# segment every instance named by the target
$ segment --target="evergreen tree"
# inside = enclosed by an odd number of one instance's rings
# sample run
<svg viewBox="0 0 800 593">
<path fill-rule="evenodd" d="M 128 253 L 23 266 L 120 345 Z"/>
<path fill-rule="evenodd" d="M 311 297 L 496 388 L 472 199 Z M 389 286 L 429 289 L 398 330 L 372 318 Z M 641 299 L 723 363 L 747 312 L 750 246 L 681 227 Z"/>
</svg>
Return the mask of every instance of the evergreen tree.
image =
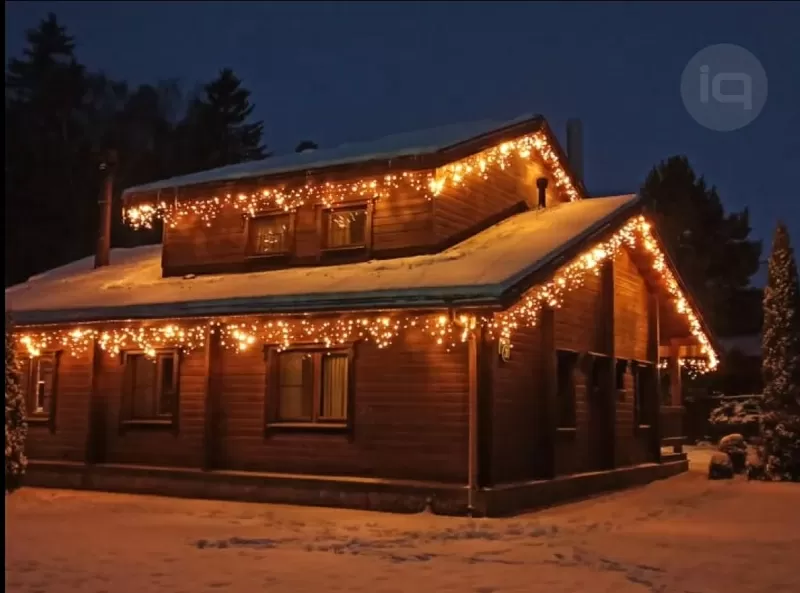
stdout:
<svg viewBox="0 0 800 593">
<path fill-rule="evenodd" d="M 6 365 L 5 370 L 5 432 L 6 436 L 5 457 L 5 485 L 6 493 L 10 493 L 19 488 L 21 479 L 25 471 L 27 460 L 24 452 L 27 429 L 25 421 L 25 408 L 24 395 L 21 388 L 18 364 L 15 353 L 12 330 L 11 318 L 6 313 L 5 356 Z"/>
<path fill-rule="evenodd" d="M 764 405 L 765 411 L 761 424 L 763 453 L 767 475 L 773 479 L 800 480 L 800 287 L 798 283 L 798 271 L 786 227 L 781 222 L 776 229 L 768 269 L 768 279 L 763 302 L 764 321 L 762 341 L 762 371 L 764 386 Z"/>
<path fill-rule="evenodd" d="M 654 167 L 648 176 L 641 190 L 641 194 L 680 273 L 698 299 L 709 323 L 720 335 L 733 335 L 758 332 L 761 323 L 759 290 L 750 287 L 750 279 L 758 271 L 761 248 L 760 241 L 749 240 L 750 228 L 748 210 L 726 214 L 716 189 L 708 186 L 703 178 L 697 176 L 685 156 L 674 156 Z"/>
<path fill-rule="evenodd" d="M 205 85 L 201 97 L 193 100 L 181 129 L 188 143 L 190 159 L 185 168 L 187 172 L 202 170 L 268 157 L 262 144 L 263 122 L 248 122 L 254 108 L 250 101 L 250 91 L 241 86 L 241 80 L 229 69 L 223 69 L 215 80 Z"/>
</svg>

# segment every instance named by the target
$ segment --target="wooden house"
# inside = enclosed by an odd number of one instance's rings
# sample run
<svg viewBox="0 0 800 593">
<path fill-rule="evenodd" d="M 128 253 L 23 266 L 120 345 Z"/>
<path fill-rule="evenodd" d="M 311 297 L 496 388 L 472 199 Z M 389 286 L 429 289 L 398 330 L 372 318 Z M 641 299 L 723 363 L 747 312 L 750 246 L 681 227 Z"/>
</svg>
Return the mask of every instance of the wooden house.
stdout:
<svg viewBox="0 0 800 593">
<path fill-rule="evenodd" d="M 506 123 L 478 122 L 240 164 L 128 189 L 123 194 L 125 220 L 136 227 L 164 221 L 163 242 L 157 245 L 108 251 L 106 234 L 97 255 L 45 273 L 6 290 L 6 307 L 14 316 L 29 408 L 29 483 L 149 493 L 407 510 L 496 515 L 672 475 L 687 468 L 681 445 L 680 373 L 673 373 L 671 406 L 659 401 L 660 366 L 676 368 L 681 357 L 703 357 L 711 368 L 717 364 L 713 339 L 634 195 L 589 198 L 579 177 L 580 163 L 571 165 L 542 117 L 526 116 Z"/>
</svg>

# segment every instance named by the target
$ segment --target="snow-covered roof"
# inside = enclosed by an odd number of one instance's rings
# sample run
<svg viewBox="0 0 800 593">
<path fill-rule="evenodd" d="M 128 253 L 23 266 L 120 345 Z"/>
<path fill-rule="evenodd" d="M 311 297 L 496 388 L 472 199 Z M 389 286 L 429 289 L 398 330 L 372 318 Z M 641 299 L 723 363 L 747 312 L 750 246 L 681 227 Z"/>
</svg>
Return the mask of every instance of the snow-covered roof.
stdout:
<svg viewBox="0 0 800 593">
<path fill-rule="evenodd" d="M 426 155 L 439 152 L 485 135 L 538 119 L 538 115 L 526 114 L 508 121 L 483 120 L 475 122 L 449 125 L 419 131 L 395 134 L 371 141 L 345 144 L 332 148 L 294 153 L 241 163 L 145 184 L 126 189 L 122 195 L 148 192 L 171 188 L 217 182 L 224 182 L 255 177 L 318 169 L 342 165 Z"/>
<path fill-rule="evenodd" d="M 629 195 L 579 201 L 515 215 L 440 253 L 341 265 L 294 268 L 237 274 L 161 278 L 161 245 L 112 250 L 110 266 L 94 269 L 92 256 L 45 273 L 6 290 L 6 309 L 13 311 L 17 323 L 33 324 L 112 319 L 155 318 L 333 310 L 433 307 L 495 302 L 510 288 L 565 253 L 567 249 L 608 227 L 638 204 L 637 196 Z"/>
</svg>

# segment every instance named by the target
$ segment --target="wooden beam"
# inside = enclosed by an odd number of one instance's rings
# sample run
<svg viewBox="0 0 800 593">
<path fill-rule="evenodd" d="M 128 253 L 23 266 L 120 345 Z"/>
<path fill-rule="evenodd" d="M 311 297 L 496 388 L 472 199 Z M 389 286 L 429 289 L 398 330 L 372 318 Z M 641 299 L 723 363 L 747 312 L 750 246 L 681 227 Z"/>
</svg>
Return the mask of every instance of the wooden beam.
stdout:
<svg viewBox="0 0 800 593">
<path fill-rule="evenodd" d="M 103 361 L 104 353 L 95 337 L 90 350 L 90 360 L 91 376 L 88 417 L 88 425 L 85 458 L 88 464 L 95 464 L 104 463 L 106 459 L 107 421 L 107 401 L 101 386 L 101 375 L 103 371 Z"/>
<path fill-rule="evenodd" d="M 493 390 L 493 378 L 498 356 L 497 348 L 498 342 L 490 338 L 483 325 L 477 331 L 478 361 L 477 392 L 478 404 L 477 410 L 478 436 L 478 487 L 483 488 L 495 485 L 492 478 L 493 430 L 493 413 L 494 409 Z"/>
<path fill-rule="evenodd" d="M 543 460 L 542 467 L 542 478 L 551 478 L 556 476 L 556 451 L 558 420 L 557 383 L 558 379 L 555 325 L 555 312 L 553 308 L 544 305 L 541 312 L 540 326 L 541 334 L 541 376 L 539 382 L 542 387 L 544 396 L 543 400 L 542 421 L 538 424 L 541 435 L 539 440 L 540 454 Z"/>
<path fill-rule="evenodd" d="M 649 360 L 654 362 L 653 376 L 654 383 L 651 387 L 651 393 L 645 394 L 652 405 L 653 418 L 649 419 L 651 427 L 651 439 L 650 443 L 651 453 L 656 462 L 661 462 L 661 439 L 660 414 L 661 400 L 660 355 L 660 329 L 659 300 L 657 292 L 650 292 L 648 296 L 648 309 L 647 313 L 648 329 L 648 347 L 647 352 Z"/>
<path fill-rule="evenodd" d="M 204 407 L 204 443 L 202 455 L 201 468 L 207 471 L 220 467 L 219 449 L 220 437 L 219 423 L 221 388 L 221 358 L 222 354 L 221 339 L 221 333 L 218 328 L 209 326 L 206 331 L 205 371 L 206 379 L 206 389 Z"/>
<path fill-rule="evenodd" d="M 670 378 L 670 397 L 672 406 L 682 406 L 682 392 L 681 373 L 679 361 L 680 357 L 680 343 L 674 340 L 670 346 L 669 362 Z"/>
<path fill-rule="evenodd" d="M 610 367 L 607 372 L 605 385 L 601 389 L 603 398 L 607 398 L 603 405 L 606 415 L 605 421 L 610 424 L 608 434 L 612 437 L 607 441 L 606 462 L 612 469 L 616 464 L 616 401 L 617 403 L 615 344 L 615 264 L 613 259 L 608 259 L 604 264 L 601 270 L 601 308 L 600 323 L 602 324 L 603 352 L 609 356 L 606 362 Z"/>
</svg>

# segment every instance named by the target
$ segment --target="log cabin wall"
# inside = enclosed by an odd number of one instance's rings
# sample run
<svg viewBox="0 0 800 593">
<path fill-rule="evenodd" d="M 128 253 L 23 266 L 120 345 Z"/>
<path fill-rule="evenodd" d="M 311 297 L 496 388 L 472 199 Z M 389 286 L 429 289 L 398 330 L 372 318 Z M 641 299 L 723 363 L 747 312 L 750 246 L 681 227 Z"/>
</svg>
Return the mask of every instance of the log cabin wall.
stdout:
<svg viewBox="0 0 800 593">
<path fill-rule="evenodd" d="M 163 239 L 162 269 L 165 276 L 185 275 L 191 273 L 235 273 L 268 267 L 279 268 L 330 263 L 341 263 L 415 253 L 429 252 L 434 239 L 432 228 L 433 201 L 427 198 L 426 193 L 401 186 L 386 197 L 373 200 L 372 225 L 372 247 L 367 255 L 342 260 L 323 257 L 321 232 L 322 206 L 318 204 L 305 204 L 295 211 L 292 257 L 260 261 L 247 257 L 247 229 L 246 216 L 240 211 L 233 208 L 223 208 L 209 226 L 197 216 L 192 215 L 182 218 L 174 228 L 166 227 Z M 188 200 L 204 194 L 193 192 L 182 196 L 180 200 Z M 352 203 L 364 203 L 361 199 L 353 198 Z"/>
<path fill-rule="evenodd" d="M 545 470 L 541 442 L 544 427 L 541 422 L 544 415 L 544 395 L 541 382 L 541 371 L 542 353 L 540 327 L 519 329 L 513 333 L 511 354 L 508 361 L 502 361 L 498 354 L 496 341 L 491 342 L 494 347 L 486 353 L 493 359 L 492 386 L 492 437 L 491 480 L 496 484 L 527 480 L 542 476 Z"/>
<path fill-rule="evenodd" d="M 29 422 L 26 444 L 26 455 L 31 459 L 81 462 L 86 460 L 86 456 L 90 408 L 90 398 L 92 383 L 92 351 L 90 350 L 76 356 L 68 352 L 61 352 L 58 358 L 55 395 L 55 413 L 51 423 Z"/>
<path fill-rule="evenodd" d="M 618 360 L 654 362 L 648 349 L 650 308 L 648 302 L 652 295 L 642 275 L 626 250 L 622 250 L 615 262 L 615 301 L 614 318 L 615 354 Z M 635 417 L 634 375 L 632 367 L 629 363 L 626 368 L 616 407 L 616 436 L 615 461 L 618 466 L 632 465 L 655 460 L 649 440 L 655 427 L 640 429 Z M 644 397 L 657 398 L 657 393 L 648 393 Z"/>
<path fill-rule="evenodd" d="M 603 351 L 602 306 L 602 290 L 600 275 L 588 275 L 584 286 L 565 295 L 564 301 L 561 307 L 555 310 L 555 341 L 557 350 L 567 350 L 579 353 L 593 352 L 598 353 Z M 590 471 L 589 409 L 587 396 L 588 384 L 587 374 L 577 365 L 572 371 L 574 383 L 574 413 L 575 423 L 574 430 L 560 430 L 556 435 L 555 458 L 555 472 L 557 476 Z"/>
<path fill-rule="evenodd" d="M 451 352 L 432 343 L 429 336 L 410 332 L 383 350 L 369 342 L 359 342 L 355 347 L 352 432 L 322 432 L 311 429 L 293 430 L 272 428 L 265 434 L 267 366 L 262 348 L 256 348 L 240 353 L 222 349 L 220 417 L 217 459 L 220 469 L 326 475 L 346 475 L 462 483 L 466 482 L 468 457 L 468 395 L 467 346 L 461 345 Z"/>
<path fill-rule="evenodd" d="M 536 207 L 537 200 L 536 177 L 542 173 L 541 168 L 534 164 L 517 161 L 512 161 L 511 165 L 503 170 L 493 170 L 487 179 L 473 178 L 467 183 L 459 187 L 446 186 L 434 200 L 433 226 L 436 242 L 440 244 L 450 244 L 487 227 L 517 212 Z"/>
<path fill-rule="evenodd" d="M 97 392 L 97 397 L 102 400 L 106 411 L 105 420 L 105 462 L 112 463 L 172 467 L 200 468 L 202 464 L 205 414 L 205 391 L 207 383 L 205 349 L 198 349 L 180 355 L 179 372 L 178 414 L 176 427 L 152 426 L 121 426 L 124 385 L 124 367 L 118 355 L 102 353 Z"/>
</svg>

